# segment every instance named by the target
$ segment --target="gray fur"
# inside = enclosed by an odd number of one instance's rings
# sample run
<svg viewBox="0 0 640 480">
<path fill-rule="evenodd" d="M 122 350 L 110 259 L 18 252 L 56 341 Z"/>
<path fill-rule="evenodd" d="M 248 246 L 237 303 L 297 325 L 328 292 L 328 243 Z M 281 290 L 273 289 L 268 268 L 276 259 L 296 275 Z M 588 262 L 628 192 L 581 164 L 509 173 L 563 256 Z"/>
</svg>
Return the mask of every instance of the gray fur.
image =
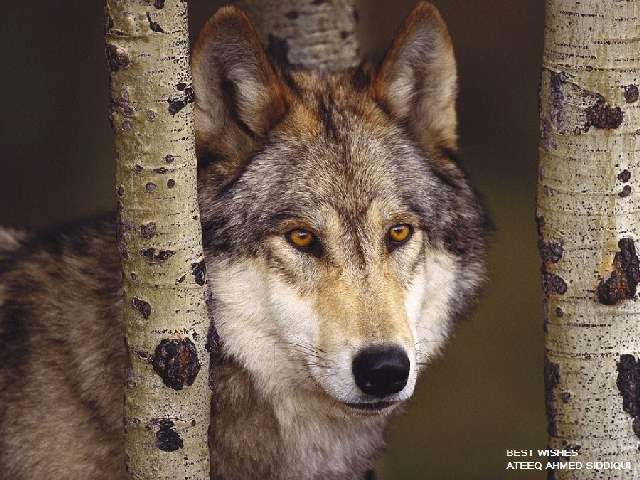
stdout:
<svg viewBox="0 0 640 480">
<path fill-rule="evenodd" d="M 487 219 L 480 202 L 454 158 L 455 116 L 441 123 L 425 97 L 420 108 L 430 117 L 418 139 L 420 117 L 413 113 L 411 126 L 401 117 L 384 100 L 385 84 L 368 68 L 330 75 L 285 71 L 269 65 L 251 37 L 254 33 L 245 16 L 232 7 L 216 15 L 205 29 L 194 50 L 197 146 L 200 157 L 199 194 L 208 277 L 212 292 L 211 315 L 221 332 L 214 361 L 211 438 L 213 480 L 361 480 L 381 447 L 389 412 L 357 413 L 319 380 L 314 368 L 329 369 L 340 360 L 336 351 L 318 344 L 291 341 L 286 326 L 297 318 L 281 318 L 287 310 L 316 304 L 317 329 L 327 336 L 337 335 L 324 318 L 333 315 L 339 327 L 359 332 L 353 348 L 375 341 L 407 341 L 406 315 L 392 319 L 381 296 L 389 289 L 402 296 L 420 287 L 419 279 L 440 279 L 441 303 L 430 309 L 428 297 L 412 308 L 434 315 L 435 345 L 419 363 L 428 361 L 448 335 L 450 322 L 464 314 L 474 302 L 484 277 Z M 11 479 L 125 480 L 122 411 L 125 355 L 121 309 L 121 273 L 115 239 L 115 217 L 65 227 L 34 238 L 0 229 L 0 472 Z M 397 80 L 392 61 L 419 29 L 437 25 L 439 44 L 447 46 L 446 28 L 433 8 L 422 3 L 411 16 L 385 64 L 385 77 Z M 322 251 L 315 256 L 294 252 L 282 239 L 287 228 L 301 223 L 312 226 L 322 241 Z M 385 227 L 395 216 L 413 224 L 416 240 L 392 253 L 385 244 Z M 451 114 L 455 71 L 441 70 L 437 78 L 447 78 L 446 115 Z M 260 111 L 253 111 L 251 102 L 233 106 L 233 98 L 260 98 Z M 342 294 L 353 307 L 350 318 L 339 318 Z M 343 290 L 327 291 L 318 278 L 331 278 Z M 243 81 L 230 86 L 224 77 L 231 70 Z M 261 88 L 223 99 L 232 89 Z M 346 392 L 359 402 L 372 400 L 355 391 Z M 431 56 L 452 55 L 449 46 Z M 410 393 L 390 399 L 400 405 Z M 227 44 L 246 55 L 230 55 Z M 437 125 L 438 131 L 429 136 L 428 125 Z M 250 67 L 233 63 L 248 58 Z M 439 96 L 437 85 L 425 90 Z"/>
</svg>

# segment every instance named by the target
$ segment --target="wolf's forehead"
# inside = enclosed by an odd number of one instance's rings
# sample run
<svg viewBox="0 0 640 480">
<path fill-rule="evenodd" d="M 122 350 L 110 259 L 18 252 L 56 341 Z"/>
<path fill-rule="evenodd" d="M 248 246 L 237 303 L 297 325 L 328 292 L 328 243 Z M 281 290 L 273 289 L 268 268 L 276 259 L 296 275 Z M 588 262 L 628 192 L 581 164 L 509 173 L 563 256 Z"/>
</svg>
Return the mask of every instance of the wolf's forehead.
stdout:
<svg viewBox="0 0 640 480">
<path fill-rule="evenodd" d="M 262 152 L 254 167 L 266 176 L 268 170 L 274 181 L 273 185 L 287 198 L 292 198 L 301 203 L 337 205 L 343 209 L 347 207 L 355 213 L 361 213 L 374 199 L 385 199 L 390 203 L 398 203 L 403 186 L 401 170 L 394 159 L 396 153 L 383 139 L 364 131 L 366 127 L 353 125 L 346 129 L 340 129 L 339 139 L 330 138 L 322 134 L 308 136 L 294 132 L 287 132 Z"/>
<path fill-rule="evenodd" d="M 298 191 L 309 190 L 321 196 L 343 196 L 354 195 L 364 200 L 373 193 L 377 196 L 396 190 L 404 175 L 409 171 L 414 178 L 426 174 L 425 165 L 415 161 L 420 154 L 406 135 L 378 106 L 367 93 L 353 88 L 348 82 L 340 81 L 340 76 L 332 76 L 325 80 L 312 82 L 310 87 L 300 91 L 286 118 L 273 134 L 270 142 L 260 154 L 260 160 L 269 165 L 278 165 L 280 176 L 298 187 Z"/>
<path fill-rule="evenodd" d="M 408 209 L 411 197 L 429 187 L 430 175 L 424 156 L 399 126 L 388 117 L 365 91 L 360 91 L 335 76 L 324 79 L 308 81 L 309 85 L 300 89 L 286 117 L 271 134 L 268 142 L 252 159 L 243 175 L 237 195 L 253 199 L 247 207 L 262 219 L 298 216 L 302 217 L 331 218 L 334 212 L 341 219 L 350 223 L 372 216 L 366 214 L 374 203 L 381 206 L 378 213 L 380 218 L 389 217 Z"/>
</svg>

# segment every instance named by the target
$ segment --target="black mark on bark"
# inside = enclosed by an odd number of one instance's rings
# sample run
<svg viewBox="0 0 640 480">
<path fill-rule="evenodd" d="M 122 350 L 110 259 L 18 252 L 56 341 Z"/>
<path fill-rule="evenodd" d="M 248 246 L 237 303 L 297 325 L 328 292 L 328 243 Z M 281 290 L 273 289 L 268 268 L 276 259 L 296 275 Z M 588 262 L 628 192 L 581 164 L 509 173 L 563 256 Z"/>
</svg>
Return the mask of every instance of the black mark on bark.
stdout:
<svg viewBox="0 0 640 480">
<path fill-rule="evenodd" d="M 558 133 L 565 134 L 569 133 L 578 134 L 588 132 L 591 127 L 599 129 L 617 129 L 623 122 L 624 114 L 621 108 L 609 105 L 601 94 L 586 89 L 572 81 L 570 76 L 563 72 L 556 72 L 550 71 L 550 103 L 547 121 L 556 129 Z"/>
<path fill-rule="evenodd" d="M 618 194 L 619 197 L 623 198 L 628 196 L 631 195 L 632 191 L 632 190 L 631 186 L 627 185 L 625 185 L 622 190 Z"/>
<path fill-rule="evenodd" d="M 148 222 L 150 223 L 143 224 L 140 228 L 141 232 L 141 236 L 146 239 L 148 239 L 152 238 L 156 235 L 157 231 L 157 228 L 156 223 L 152 222 Z"/>
<path fill-rule="evenodd" d="M 625 183 L 629 181 L 631 178 L 631 173 L 628 169 L 624 169 L 623 171 L 619 173 L 617 177 L 620 181 Z"/>
<path fill-rule="evenodd" d="M 174 115 L 184 108 L 187 104 L 193 102 L 195 98 L 193 88 L 189 87 L 185 87 L 183 91 L 179 95 L 173 96 L 167 99 L 169 105 L 168 110 L 171 115 Z"/>
<path fill-rule="evenodd" d="M 154 354 L 153 363 L 154 370 L 162 379 L 165 385 L 175 390 L 180 390 L 185 386 L 192 385 L 195 380 L 200 369 L 200 366 L 195 345 L 188 337 L 184 339 L 163 339 L 157 347 Z"/>
<path fill-rule="evenodd" d="M 562 243 L 557 241 L 553 241 L 547 242 L 540 241 L 539 246 L 541 256 L 543 262 L 547 262 L 556 263 L 562 258 L 564 252 Z"/>
<path fill-rule="evenodd" d="M 610 274 L 609 278 L 601 280 L 597 288 L 596 293 L 598 302 L 604 305 L 615 305 L 623 301 L 635 298 L 636 288 L 640 280 L 640 263 L 637 256 L 634 241 L 630 238 L 624 238 L 619 240 L 618 244 L 619 250 L 614 257 L 613 266 L 614 270 Z"/>
<path fill-rule="evenodd" d="M 171 452 L 183 448 L 183 441 L 179 434 L 173 429 L 174 424 L 171 420 L 165 419 L 158 420 L 159 428 L 156 434 L 156 447 L 162 451 Z"/>
<path fill-rule="evenodd" d="M 612 107 L 605 102 L 604 98 L 600 98 L 594 105 L 586 109 L 587 122 L 585 125 L 585 131 L 588 131 L 591 126 L 592 126 L 598 129 L 616 129 L 623 123 L 623 113 L 621 107 Z"/>
<path fill-rule="evenodd" d="M 553 141 L 552 132 L 552 127 L 551 122 L 547 119 L 542 119 L 540 132 L 541 136 L 541 140 L 542 144 L 547 151 L 553 150 L 557 148 L 557 144 Z"/>
<path fill-rule="evenodd" d="M 148 263 L 153 264 L 160 264 L 167 260 L 175 254 L 175 252 L 170 250 L 163 250 L 152 248 L 148 248 L 140 251 L 140 254 L 146 259 Z"/>
<path fill-rule="evenodd" d="M 627 354 L 622 354 L 617 365 L 617 370 L 618 374 L 616 384 L 623 400 L 623 410 L 633 417 L 632 427 L 636 436 L 640 438 L 640 364 L 633 355 Z"/>
<path fill-rule="evenodd" d="M 164 33 L 164 31 L 158 22 L 155 22 L 151 17 L 150 13 L 148 11 L 146 15 L 150 26 L 150 28 L 152 31 L 160 33 Z"/>
<path fill-rule="evenodd" d="M 142 316 L 147 320 L 151 314 L 152 310 L 151 305 L 147 302 L 143 300 L 136 297 L 132 297 L 132 305 L 135 309 L 139 311 Z"/>
<path fill-rule="evenodd" d="M 543 289 L 545 295 L 558 294 L 563 295 L 567 290 L 567 284 L 559 275 L 549 272 L 548 267 L 548 263 L 557 263 L 562 257 L 564 253 L 562 242 L 556 241 L 545 242 L 543 234 L 544 218 L 540 217 L 536 217 L 537 228 L 538 232 L 538 245 L 542 261 L 541 273 L 542 271 Z"/>
<path fill-rule="evenodd" d="M 294 10 L 285 13 L 285 17 L 289 19 L 294 20 L 298 18 L 299 14 L 299 12 L 298 12 Z"/>
<path fill-rule="evenodd" d="M 172 188 L 174 187 L 176 183 L 174 179 L 169 179 L 167 182 L 167 187 L 171 189 Z"/>
<path fill-rule="evenodd" d="M 168 163 L 173 163 L 175 161 L 175 157 L 173 155 L 167 154 L 164 158 L 165 162 Z"/>
<path fill-rule="evenodd" d="M 154 2 L 154 6 L 156 9 L 160 9 L 164 8 L 165 2 L 165 0 L 155 0 Z"/>
<path fill-rule="evenodd" d="M 626 87 L 625 86 L 625 91 L 624 93 L 625 99 L 627 103 L 633 103 L 639 100 L 640 94 L 639 89 L 637 85 L 630 85 Z"/>
<path fill-rule="evenodd" d="M 150 182 L 145 185 L 145 190 L 150 193 L 155 191 L 157 189 L 157 185 L 151 182 Z"/>
<path fill-rule="evenodd" d="M 192 270 L 192 274 L 194 275 L 195 281 L 198 285 L 204 285 L 206 281 L 206 265 L 204 260 L 197 263 L 193 263 L 191 266 Z"/>
<path fill-rule="evenodd" d="M 129 101 L 129 97 L 127 89 L 123 88 L 119 96 L 112 98 L 112 109 L 121 113 L 124 117 L 132 117 L 135 111 L 131 105 Z"/>
<path fill-rule="evenodd" d="M 563 317 L 564 313 L 562 309 L 559 307 L 557 307 L 556 310 L 556 316 L 560 318 L 561 317 Z"/>
<path fill-rule="evenodd" d="M 125 50 L 112 44 L 107 44 L 106 49 L 106 55 L 108 63 L 110 68 L 113 72 L 121 70 L 127 68 L 130 64 L 130 60 Z"/>
<path fill-rule="evenodd" d="M 567 285 L 565 281 L 558 275 L 552 273 L 544 272 L 543 275 L 543 290 L 546 295 L 557 294 L 562 295 L 566 293 L 567 289 Z"/>
<path fill-rule="evenodd" d="M 164 174 L 168 172 L 168 169 L 165 167 L 159 167 L 161 168 L 157 168 L 153 169 L 153 172 L 156 173 L 160 174 Z"/>
<path fill-rule="evenodd" d="M 557 411 L 555 405 L 555 389 L 559 383 L 560 377 L 559 366 L 552 362 L 545 354 L 544 367 L 545 397 L 545 403 L 548 422 L 548 435 L 555 436 L 557 432 L 556 423 L 556 419 Z"/>
</svg>

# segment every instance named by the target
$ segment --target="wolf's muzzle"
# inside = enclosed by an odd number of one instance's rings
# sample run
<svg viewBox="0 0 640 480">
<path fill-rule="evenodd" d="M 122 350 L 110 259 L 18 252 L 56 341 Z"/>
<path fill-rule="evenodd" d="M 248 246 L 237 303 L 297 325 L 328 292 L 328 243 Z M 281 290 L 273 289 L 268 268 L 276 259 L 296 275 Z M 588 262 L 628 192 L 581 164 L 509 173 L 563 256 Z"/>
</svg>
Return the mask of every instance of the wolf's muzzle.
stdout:
<svg viewBox="0 0 640 480">
<path fill-rule="evenodd" d="M 362 349 L 355 357 L 352 363 L 352 371 L 357 385 L 362 392 L 366 394 L 381 397 L 400 392 L 406 385 L 410 370 L 410 361 L 403 348 L 395 345 L 377 345 Z"/>
</svg>

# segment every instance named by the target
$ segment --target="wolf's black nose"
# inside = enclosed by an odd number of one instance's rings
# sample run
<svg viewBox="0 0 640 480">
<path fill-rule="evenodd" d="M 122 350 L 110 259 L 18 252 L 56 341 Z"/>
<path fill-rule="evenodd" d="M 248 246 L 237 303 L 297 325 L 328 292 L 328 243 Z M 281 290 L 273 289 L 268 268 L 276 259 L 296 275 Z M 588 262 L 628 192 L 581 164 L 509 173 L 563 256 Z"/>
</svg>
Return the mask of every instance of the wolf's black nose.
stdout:
<svg viewBox="0 0 640 480">
<path fill-rule="evenodd" d="M 355 357 L 352 364 L 352 370 L 357 386 L 366 394 L 382 397 L 401 391 L 406 385 L 410 369 L 410 362 L 408 356 L 402 348 L 392 345 L 378 345 L 363 349 Z"/>
</svg>

